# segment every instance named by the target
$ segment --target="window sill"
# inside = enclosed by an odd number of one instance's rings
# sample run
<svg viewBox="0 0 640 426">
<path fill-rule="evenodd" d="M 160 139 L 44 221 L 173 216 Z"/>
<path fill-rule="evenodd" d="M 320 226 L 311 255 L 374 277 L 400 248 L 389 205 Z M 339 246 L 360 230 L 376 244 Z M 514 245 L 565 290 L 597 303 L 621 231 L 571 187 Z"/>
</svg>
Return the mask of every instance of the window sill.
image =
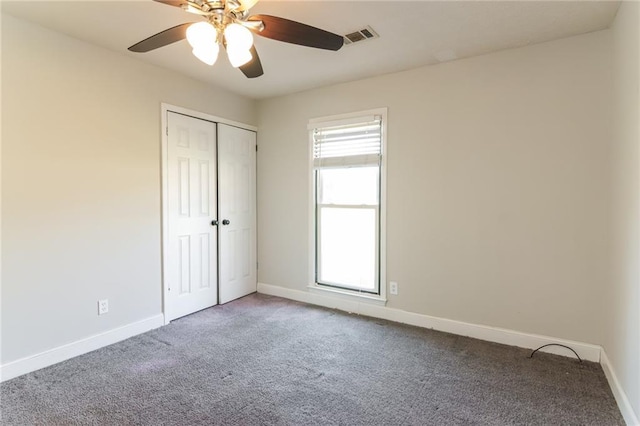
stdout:
<svg viewBox="0 0 640 426">
<path fill-rule="evenodd" d="M 308 287 L 309 291 L 313 293 L 326 295 L 331 294 L 343 299 L 381 306 L 386 306 L 387 299 L 382 296 L 377 295 L 365 294 L 358 292 L 341 289 L 324 287 L 316 284 L 309 284 Z"/>
</svg>

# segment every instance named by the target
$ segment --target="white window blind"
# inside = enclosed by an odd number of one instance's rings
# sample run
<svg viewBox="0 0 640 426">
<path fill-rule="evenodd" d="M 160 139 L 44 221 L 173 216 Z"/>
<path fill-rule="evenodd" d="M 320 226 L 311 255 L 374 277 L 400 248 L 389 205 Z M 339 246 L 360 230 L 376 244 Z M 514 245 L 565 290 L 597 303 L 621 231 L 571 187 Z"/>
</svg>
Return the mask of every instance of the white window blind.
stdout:
<svg viewBox="0 0 640 426">
<path fill-rule="evenodd" d="M 363 117 L 359 120 L 350 120 L 346 122 L 318 123 L 313 128 L 313 152 L 314 164 L 315 168 L 357 165 L 364 165 L 379 164 L 382 146 L 382 121 L 380 116 Z"/>
</svg>

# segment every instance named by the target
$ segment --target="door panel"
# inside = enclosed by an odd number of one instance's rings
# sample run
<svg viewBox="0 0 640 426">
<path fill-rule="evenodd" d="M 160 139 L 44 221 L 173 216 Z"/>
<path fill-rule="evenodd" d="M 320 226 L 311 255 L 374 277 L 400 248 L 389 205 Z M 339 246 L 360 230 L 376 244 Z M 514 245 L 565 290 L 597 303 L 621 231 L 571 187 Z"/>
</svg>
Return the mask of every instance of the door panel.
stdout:
<svg viewBox="0 0 640 426">
<path fill-rule="evenodd" d="M 225 303 L 256 291 L 257 287 L 256 224 L 256 175 L 256 133 L 224 124 L 218 124 L 218 133 L 219 194 L 220 224 L 220 303 Z"/>
<path fill-rule="evenodd" d="M 167 218 L 167 253 L 165 257 L 166 278 L 168 282 L 167 300 L 165 304 L 165 313 L 167 321 L 180 317 L 217 304 L 217 228 L 210 223 L 216 216 L 217 203 L 216 196 L 216 124 L 168 111 L 168 146 L 167 159 L 168 169 L 166 210 Z"/>
</svg>

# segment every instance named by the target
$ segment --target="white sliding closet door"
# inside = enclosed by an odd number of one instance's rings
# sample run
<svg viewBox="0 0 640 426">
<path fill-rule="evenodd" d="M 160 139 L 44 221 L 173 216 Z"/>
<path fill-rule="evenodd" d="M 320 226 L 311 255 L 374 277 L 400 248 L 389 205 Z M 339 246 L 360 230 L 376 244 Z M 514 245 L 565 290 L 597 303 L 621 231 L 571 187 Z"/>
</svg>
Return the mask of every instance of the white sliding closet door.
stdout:
<svg viewBox="0 0 640 426">
<path fill-rule="evenodd" d="M 218 123 L 219 209 L 219 258 L 220 282 L 219 287 L 220 303 L 225 303 L 256 291 L 257 287 L 256 224 L 256 132 Z"/>
</svg>

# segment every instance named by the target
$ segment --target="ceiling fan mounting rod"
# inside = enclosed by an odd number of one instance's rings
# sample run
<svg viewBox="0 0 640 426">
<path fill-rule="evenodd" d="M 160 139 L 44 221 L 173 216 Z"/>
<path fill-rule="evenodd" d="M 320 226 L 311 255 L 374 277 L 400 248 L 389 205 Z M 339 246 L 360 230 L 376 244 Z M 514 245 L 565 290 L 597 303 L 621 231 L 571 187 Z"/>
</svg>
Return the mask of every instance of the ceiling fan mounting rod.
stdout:
<svg viewBox="0 0 640 426">
<path fill-rule="evenodd" d="M 237 0 L 217 0 L 213 1 L 199 0 L 187 0 L 181 7 L 186 11 L 205 17 L 219 32 L 223 32 L 225 27 L 232 23 L 236 23 L 256 32 L 260 32 L 264 30 L 264 25 L 262 21 L 247 21 L 248 15 L 248 10 L 242 10 L 242 4 Z"/>
</svg>

